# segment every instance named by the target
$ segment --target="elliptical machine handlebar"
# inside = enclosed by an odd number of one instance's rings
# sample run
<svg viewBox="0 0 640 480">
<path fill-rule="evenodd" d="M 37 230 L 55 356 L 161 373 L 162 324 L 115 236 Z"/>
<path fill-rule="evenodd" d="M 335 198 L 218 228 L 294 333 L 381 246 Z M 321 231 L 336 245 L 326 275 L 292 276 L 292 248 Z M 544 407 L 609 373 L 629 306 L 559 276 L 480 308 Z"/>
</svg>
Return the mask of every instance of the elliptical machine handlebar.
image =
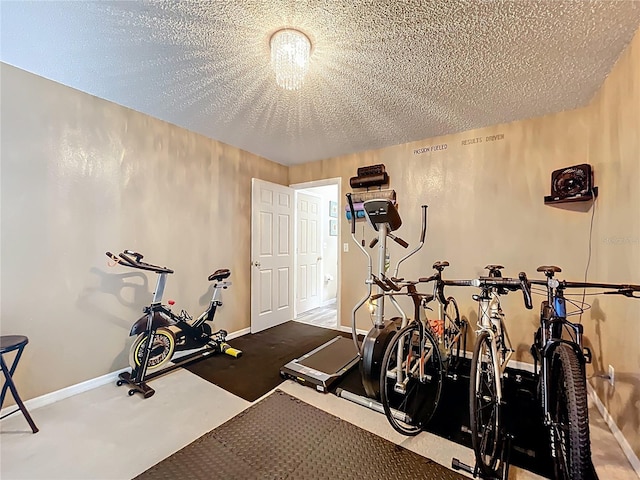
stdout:
<svg viewBox="0 0 640 480">
<path fill-rule="evenodd" d="M 117 256 L 110 252 L 106 252 L 106 256 L 115 262 L 133 268 L 144 270 L 152 271 L 159 274 L 163 273 L 172 274 L 175 272 L 167 267 L 163 267 L 147 263 L 142 261 L 143 255 L 137 252 L 130 250 L 125 250 Z"/>
<path fill-rule="evenodd" d="M 417 247 L 413 250 L 408 253 L 397 262 L 394 272 L 393 277 L 398 277 L 398 275 L 400 264 L 420 250 L 424 244 L 426 236 L 427 224 L 427 205 L 422 205 L 421 207 L 422 213 L 421 218 L 422 216 L 420 241 Z M 409 247 L 407 245 L 405 248 Z"/>
</svg>

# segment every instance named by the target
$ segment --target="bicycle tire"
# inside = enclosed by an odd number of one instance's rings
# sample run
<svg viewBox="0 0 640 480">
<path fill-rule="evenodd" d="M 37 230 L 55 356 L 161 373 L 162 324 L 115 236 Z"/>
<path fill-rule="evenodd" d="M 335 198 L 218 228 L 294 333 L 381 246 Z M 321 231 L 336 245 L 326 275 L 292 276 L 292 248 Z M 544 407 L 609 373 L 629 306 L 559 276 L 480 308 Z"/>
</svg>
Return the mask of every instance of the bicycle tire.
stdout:
<svg viewBox="0 0 640 480">
<path fill-rule="evenodd" d="M 386 349 L 383 358 L 380 379 L 380 395 L 386 418 L 394 429 L 405 436 L 414 436 L 421 432 L 432 417 L 437 407 L 440 397 L 443 379 L 443 367 L 438 344 L 429 329 L 423 328 L 423 341 L 429 354 L 424 366 L 425 378 L 421 380 L 419 368 L 420 360 L 420 326 L 413 321 L 394 335 Z M 400 393 L 394 389 L 396 382 L 395 373 L 396 369 L 398 348 L 402 348 L 402 365 L 406 380 L 404 393 Z M 393 410 L 409 417 L 406 421 L 393 415 Z"/>
<path fill-rule="evenodd" d="M 176 342 L 174 333 L 167 328 L 161 327 L 156 330 L 152 346 L 152 351 L 147 363 L 147 370 L 153 370 L 161 367 L 171 360 L 173 356 Z M 147 340 L 147 333 L 145 332 L 137 336 L 130 349 L 129 362 L 131 368 L 135 370 L 142 365 L 144 354 L 144 350 Z"/>
<path fill-rule="evenodd" d="M 489 332 L 483 330 L 476 340 L 471 365 L 470 388 L 470 418 L 472 438 L 472 444 L 476 460 L 476 464 L 482 474 L 490 478 L 499 477 L 499 473 L 502 469 L 502 457 L 504 442 L 504 436 L 502 430 L 502 407 L 497 399 L 497 382 L 501 381 L 494 370 L 493 355 L 491 349 L 491 338 Z M 479 387 L 479 391 L 476 391 L 476 383 Z"/>
<path fill-rule="evenodd" d="M 464 328 L 464 323 L 460 319 L 459 309 L 456 301 L 454 297 L 451 296 L 447 298 L 447 303 L 444 311 L 445 317 L 459 329 L 461 334 L 457 341 L 456 341 L 454 345 L 448 337 L 445 343 L 449 356 L 454 356 L 457 360 L 460 356 L 460 346 L 466 332 Z M 446 331 L 445 335 L 454 336 L 454 332 Z M 445 327 L 446 329 L 446 322 Z"/>
<path fill-rule="evenodd" d="M 582 364 L 573 348 L 563 342 L 554 350 L 552 358 L 551 381 L 551 403 L 552 433 L 556 446 L 556 454 L 554 460 L 554 468 L 555 478 L 578 480 L 589 478 L 591 467 L 591 460 L 588 413 L 585 372 Z"/>
</svg>

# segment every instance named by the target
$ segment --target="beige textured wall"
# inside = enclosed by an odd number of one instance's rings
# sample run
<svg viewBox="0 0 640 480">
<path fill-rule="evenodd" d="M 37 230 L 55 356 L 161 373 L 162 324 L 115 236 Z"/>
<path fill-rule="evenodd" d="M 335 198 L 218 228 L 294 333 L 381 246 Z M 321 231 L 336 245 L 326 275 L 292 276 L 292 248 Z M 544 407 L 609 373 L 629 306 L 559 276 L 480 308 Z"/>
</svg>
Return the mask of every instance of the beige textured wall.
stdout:
<svg viewBox="0 0 640 480">
<path fill-rule="evenodd" d="M 612 282 L 632 282 L 640 285 L 640 30 L 620 59 L 587 111 L 590 122 L 590 132 L 588 140 L 590 161 L 594 167 L 602 193 L 597 203 L 594 225 L 593 260 L 589 278 Z M 607 370 L 609 363 L 615 367 L 615 388 L 610 387 L 606 380 L 594 378 L 591 383 L 638 457 L 640 457 L 640 301 L 601 296 L 596 299 L 585 323 L 585 331 L 593 343 L 595 369 Z"/>
<path fill-rule="evenodd" d="M 150 301 L 157 276 L 119 266 L 108 269 L 104 252 L 134 249 L 143 253 L 147 261 L 169 266 L 177 272 L 168 281 L 164 299 L 173 298 L 178 306 L 198 315 L 207 304 L 210 293 L 207 277 L 215 268 L 231 268 L 233 286 L 223 293 L 224 306 L 219 310 L 214 326 L 233 332 L 250 326 L 250 205 L 252 176 L 288 185 L 288 168 L 251 154 L 6 65 L 2 63 L 1 231 L 2 284 L 1 334 L 24 334 L 31 338 L 16 375 L 22 397 L 27 399 L 117 370 L 127 365 L 130 326 L 141 314 L 141 307 Z"/>
<path fill-rule="evenodd" d="M 505 274 L 514 276 L 522 269 L 535 278 L 537 265 L 554 264 L 563 267 L 563 278 L 579 281 L 583 279 L 588 257 L 591 214 L 588 204 L 544 206 L 543 197 L 549 194 L 551 171 L 563 167 L 583 163 L 591 163 L 595 171 L 595 183 L 600 189 L 594 219 L 591 262 L 588 279 L 592 281 L 640 283 L 640 147 L 638 137 L 640 129 L 640 32 L 622 56 L 592 104 L 583 109 L 332 159 L 290 168 L 289 177 L 292 183 L 339 176 L 343 178 L 342 191 L 350 191 L 348 180 L 361 165 L 384 163 L 390 175 L 391 185 L 398 193 L 399 208 L 404 223 L 397 233 L 412 244 L 417 242 L 420 221 L 419 205 L 429 204 L 429 228 L 425 247 L 399 272 L 406 277 L 427 276 L 435 260 L 448 260 L 452 265 L 444 274 L 449 278 L 466 278 L 481 274 L 486 263 L 500 263 L 506 266 Z M 593 300 L 594 307 L 583 319 L 589 343 L 594 351 L 594 367 L 598 374 L 610 364 L 616 368 L 616 389 L 609 389 L 600 378 L 590 380 L 636 453 L 640 456 L 640 302 L 622 297 L 599 297 Z M 532 312 L 523 308 L 521 294 L 509 294 L 503 303 L 511 339 L 517 350 L 516 360 L 531 362 L 529 347 L 538 324 L 537 305 Z M 342 253 L 341 322 L 348 326 L 352 307 L 366 291 L 363 282 L 366 273 L 364 256 L 350 243 L 350 252 Z M 475 323 L 477 316 L 470 289 L 451 288 L 461 306 L 461 313 Z M 341 243 L 351 242 L 348 223 L 343 217 L 341 223 Z M 364 308 L 358 318 L 359 329 L 371 327 Z M 371 230 L 358 224 L 358 236 L 365 230 L 367 239 L 374 237 Z M 400 248 L 392 245 L 392 258 L 399 258 Z M 430 146 L 442 147 L 423 153 L 414 152 Z M 491 141 L 491 137 L 500 135 L 505 138 Z"/>
</svg>

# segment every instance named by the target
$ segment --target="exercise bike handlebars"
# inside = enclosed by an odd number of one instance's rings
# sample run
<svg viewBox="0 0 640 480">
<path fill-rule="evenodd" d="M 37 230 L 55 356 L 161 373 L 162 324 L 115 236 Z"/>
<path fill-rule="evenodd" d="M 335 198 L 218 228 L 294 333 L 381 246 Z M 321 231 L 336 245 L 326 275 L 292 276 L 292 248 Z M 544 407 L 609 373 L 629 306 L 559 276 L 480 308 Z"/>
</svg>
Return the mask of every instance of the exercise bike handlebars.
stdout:
<svg viewBox="0 0 640 480">
<path fill-rule="evenodd" d="M 130 250 L 125 250 L 117 256 L 110 252 L 106 252 L 106 256 L 115 262 L 133 268 L 144 270 L 152 271 L 156 273 L 161 273 L 172 274 L 175 272 L 167 267 L 163 267 L 147 263 L 142 261 L 143 255 L 137 252 Z"/>
</svg>

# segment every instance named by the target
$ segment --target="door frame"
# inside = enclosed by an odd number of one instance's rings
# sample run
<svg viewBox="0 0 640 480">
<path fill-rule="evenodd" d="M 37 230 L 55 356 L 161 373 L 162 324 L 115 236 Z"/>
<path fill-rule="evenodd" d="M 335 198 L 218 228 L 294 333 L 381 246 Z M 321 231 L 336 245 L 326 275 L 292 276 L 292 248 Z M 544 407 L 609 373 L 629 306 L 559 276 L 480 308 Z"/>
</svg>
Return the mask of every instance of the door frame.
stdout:
<svg viewBox="0 0 640 480">
<path fill-rule="evenodd" d="M 297 196 L 297 191 L 312 188 L 333 185 L 337 185 L 338 189 L 337 197 L 338 207 L 338 231 L 337 242 L 338 246 L 337 259 L 336 290 L 336 300 L 337 320 L 336 329 L 342 330 L 341 321 L 341 251 L 342 234 L 341 223 L 341 213 L 342 181 L 341 177 L 332 178 L 292 184 L 288 186 L 295 190 L 295 197 L 296 199 L 294 213 L 294 223 L 296 230 L 298 221 Z M 294 250 L 296 253 L 294 256 L 294 275 L 297 275 L 297 243 L 298 240 L 297 231 L 294 231 Z M 298 313 L 295 305 L 297 296 L 297 281 L 294 281 L 294 319 L 298 317 Z M 324 263 L 322 263 L 322 270 L 321 279 L 324 279 Z"/>
</svg>

